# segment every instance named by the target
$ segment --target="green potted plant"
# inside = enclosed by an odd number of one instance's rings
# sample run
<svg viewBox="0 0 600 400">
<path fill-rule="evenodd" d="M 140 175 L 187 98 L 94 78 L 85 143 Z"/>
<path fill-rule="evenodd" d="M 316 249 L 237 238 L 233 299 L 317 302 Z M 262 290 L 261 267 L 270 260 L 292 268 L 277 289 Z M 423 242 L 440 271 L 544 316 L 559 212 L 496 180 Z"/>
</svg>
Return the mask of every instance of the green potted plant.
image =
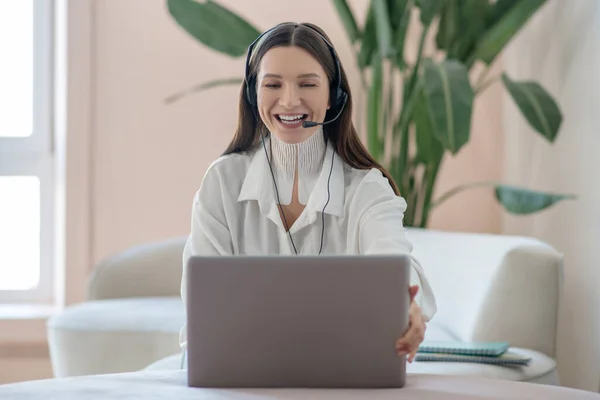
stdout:
<svg viewBox="0 0 600 400">
<path fill-rule="evenodd" d="M 370 0 L 364 25 L 360 28 L 346 0 L 332 0 L 354 51 L 354 62 L 360 72 L 362 89 L 366 94 L 366 116 L 367 146 L 372 155 L 390 171 L 408 204 L 405 220 L 406 226 L 426 227 L 431 210 L 460 191 L 479 186 L 493 187 L 496 198 L 509 213 L 528 214 L 540 211 L 560 201 L 574 196 L 539 192 L 495 182 L 475 182 L 457 187 L 434 199 L 434 188 L 444 157 L 456 155 L 469 140 L 474 100 L 494 82 L 501 81 L 530 126 L 551 143 L 556 139 L 562 122 L 562 113 L 553 98 L 535 81 L 514 81 L 505 73 L 495 77 L 488 77 L 491 65 L 514 36 L 547 0 Z M 214 1 L 198 2 L 194 0 L 166 0 L 169 13 L 181 28 L 205 46 L 234 58 L 244 57 L 248 46 L 262 32 L 245 19 Z M 166 103 L 171 103 L 189 94 L 227 84 L 241 84 L 243 77 L 220 78 L 201 83 L 168 98 Z M 418 51 L 414 61 L 409 62 L 405 54 L 406 35 L 413 23 L 419 24 L 420 32 Z M 434 49 L 430 55 L 424 52 L 427 36 L 434 34 Z M 484 66 L 482 73 L 472 79 L 474 68 L 478 64 Z"/>
</svg>

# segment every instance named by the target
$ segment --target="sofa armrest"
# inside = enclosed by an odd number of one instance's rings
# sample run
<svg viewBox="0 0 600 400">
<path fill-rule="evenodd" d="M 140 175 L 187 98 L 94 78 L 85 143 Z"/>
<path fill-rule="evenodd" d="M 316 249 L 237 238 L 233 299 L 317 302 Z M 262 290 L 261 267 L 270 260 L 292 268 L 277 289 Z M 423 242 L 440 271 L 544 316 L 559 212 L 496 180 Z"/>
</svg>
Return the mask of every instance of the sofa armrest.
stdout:
<svg viewBox="0 0 600 400">
<path fill-rule="evenodd" d="M 559 297 L 563 271 L 563 256 L 548 245 L 536 239 L 505 235 L 458 233 L 409 228 L 409 240 L 414 244 L 414 255 L 419 259 L 432 286 L 439 310 L 433 319 L 458 340 L 469 341 L 507 341 L 513 346 L 536 350 L 555 358 Z"/>
<path fill-rule="evenodd" d="M 88 283 L 88 291 L 87 296 L 89 300 L 116 298 L 180 296 L 180 290 L 182 271 L 182 253 L 187 237 L 179 237 L 163 241 L 136 246 L 108 257 L 100 262 L 94 269 Z"/>
</svg>

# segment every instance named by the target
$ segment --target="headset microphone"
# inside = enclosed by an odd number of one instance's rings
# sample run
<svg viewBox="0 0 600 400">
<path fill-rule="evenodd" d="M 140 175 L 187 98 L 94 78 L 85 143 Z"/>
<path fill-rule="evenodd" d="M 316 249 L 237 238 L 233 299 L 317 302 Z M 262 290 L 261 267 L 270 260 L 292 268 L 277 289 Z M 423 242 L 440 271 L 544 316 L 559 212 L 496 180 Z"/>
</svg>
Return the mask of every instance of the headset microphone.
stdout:
<svg viewBox="0 0 600 400">
<path fill-rule="evenodd" d="M 308 121 L 303 121 L 301 126 L 305 128 L 312 127 L 319 125 L 324 125 L 333 122 L 338 119 L 342 112 L 346 104 L 347 100 L 347 96 L 344 92 L 342 107 L 341 105 L 340 110 L 338 113 L 333 119 L 319 123 L 320 122 Z"/>
</svg>

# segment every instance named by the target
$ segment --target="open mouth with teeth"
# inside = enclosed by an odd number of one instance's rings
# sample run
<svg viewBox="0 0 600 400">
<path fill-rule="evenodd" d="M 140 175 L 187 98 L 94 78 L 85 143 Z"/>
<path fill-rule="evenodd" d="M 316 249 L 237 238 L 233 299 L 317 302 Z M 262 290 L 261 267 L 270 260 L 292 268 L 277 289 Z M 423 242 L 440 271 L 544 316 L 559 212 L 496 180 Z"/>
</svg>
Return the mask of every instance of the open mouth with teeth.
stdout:
<svg viewBox="0 0 600 400">
<path fill-rule="evenodd" d="M 308 114 L 285 115 L 278 114 L 274 115 L 278 121 L 285 126 L 288 126 L 293 127 L 299 125 L 304 120 L 308 117 Z"/>
</svg>

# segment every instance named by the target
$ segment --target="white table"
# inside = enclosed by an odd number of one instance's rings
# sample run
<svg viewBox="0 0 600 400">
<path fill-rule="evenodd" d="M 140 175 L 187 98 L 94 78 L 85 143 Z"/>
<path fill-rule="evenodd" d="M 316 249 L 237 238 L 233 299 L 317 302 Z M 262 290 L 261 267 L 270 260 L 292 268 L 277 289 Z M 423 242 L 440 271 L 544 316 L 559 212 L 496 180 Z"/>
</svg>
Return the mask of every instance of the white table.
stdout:
<svg viewBox="0 0 600 400">
<path fill-rule="evenodd" d="M 379 400 L 455 400 L 475 399 L 494 400 L 524 399 L 563 400 L 600 400 L 600 394 L 554 386 L 525 383 L 495 379 L 432 375 L 408 375 L 405 388 L 399 389 L 388 389 L 368 390 L 350 389 L 346 390 L 334 389 L 327 390 L 317 389 L 211 389 L 187 387 L 187 376 L 185 371 L 143 371 L 130 373 L 86 376 L 34 381 L 0 385 L 0 399 L 21 400 L 109 400 L 113 399 L 126 400 L 138 399 L 151 400 L 206 400 L 210 399 L 227 400 L 354 400 L 360 399 Z"/>
</svg>

